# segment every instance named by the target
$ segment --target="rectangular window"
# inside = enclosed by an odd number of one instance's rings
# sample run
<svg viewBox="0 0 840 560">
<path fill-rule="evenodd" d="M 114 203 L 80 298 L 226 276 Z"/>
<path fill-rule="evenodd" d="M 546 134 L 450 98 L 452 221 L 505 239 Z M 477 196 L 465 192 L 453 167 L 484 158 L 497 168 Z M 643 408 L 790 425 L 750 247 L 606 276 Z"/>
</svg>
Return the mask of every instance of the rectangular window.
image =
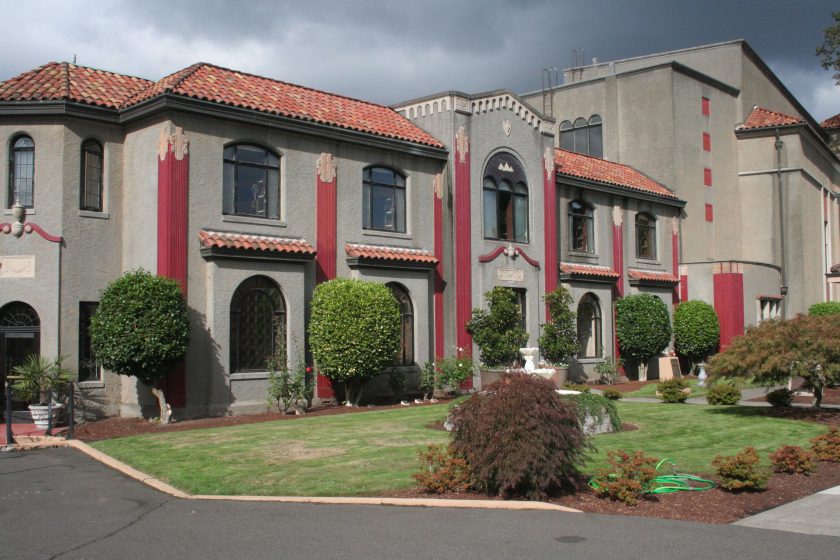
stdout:
<svg viewBox="0 0 840 560">
<path fill-rule="evenodd" d="M 706 116 L 710 116 L 710 99 L 705 97 L 702 97 L 701 104 L 702 115 Z"/>
<path fill-rule="evenodd" d="M 776 319 L 780 317 L 780 300 L 774 299 L 759 299 L 757 302 L 757 322 L 759 323 L 766 320 L 772 319 Z"/>
<path fill-rule="evenodd" d="M 516 302 L 519 309 L 520 321 L 520 326 L 525 330 L 527 330 L 527 326 L 526 318 L 527 320 L 526 292 L 526 288 L 512 288 L 513 291 L 516 297 Z"/>
<path fill-rule="evenodd" d="M 712 170 L 709 168 L 704 168 L 704 185 L 707 186 L 711 187 L 712 185 Z"/>
<path fill-rule="evenodd" d="M 90 331 L 91 320 L 97 309 L 99 303 L 93 302 L 80 302 L 79 307 L 79 326 L 78 330 L 79 342 L 78 381 L 101 381 L 101 369 L 97 363 L 91 346 Z"/>
<path fill-rule="evenodd" d="M 703 150 L 708 152 L 711 151 L 711 137 L 709 133 L 705 132 L 704 131 L 702 135 L 703 143 Z"/>
</svg>

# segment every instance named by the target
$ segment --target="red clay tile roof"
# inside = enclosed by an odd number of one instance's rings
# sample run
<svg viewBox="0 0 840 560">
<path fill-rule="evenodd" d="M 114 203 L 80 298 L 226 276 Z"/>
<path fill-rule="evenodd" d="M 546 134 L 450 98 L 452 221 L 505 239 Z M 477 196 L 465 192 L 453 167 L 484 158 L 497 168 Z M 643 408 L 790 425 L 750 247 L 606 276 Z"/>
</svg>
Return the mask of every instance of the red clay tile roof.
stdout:
<svg viewBox="0 0 840 560">
<path fill-rule="evenodd" d="M 613 162 L 561 149 L 555 149 L 556 173 L 563 175 L 591 180 L 596 182 L 618 186 L 649 193 L 673 199 L 677 198 L 674 192 L 628 165 Z"/>
<path fill-rule="evenodd" d="M 631 280 L 636 280 L 669 284 L 675 284 L 679 283 L 679 279 L 672 274 L 665 271 L 649 270 L 645 270 L 628 268 L 628 275 Z"/>
<path fill-rule="evenodd" d="M 840 114 L 837 114 L 823 121 L 820 126 L 825 129 L 831 129 L 840 128 Z"/>
<path fill-rule="evenodd" d="M 348 256 L 354 258 L 362 258 L 386 261 L 408 262 L 437 264 L 438 260 L 431 252 L 424 250 L 408 248 L 366 245 L 362 244 L 345 243 L 345 251 Z"/>
<path fill-rule="evenodd" d="M 36 69 L 0 83 L 0 101 L 39 101 L 66 100 L 91 105 L 115 109 L 119 108 L 127 99 L 150 86 L 153 82 L 140 78 L 128 76 L 67 63 L 50 62 Z"/>
<path fill-rule="evenodd" d="M 804 124 L 804 120 L 798 117 L 791 116 L 764 108 L 755 106 L 752 111 L 743 124 L 738 126 L 737 130 L 755 129 L 760 128 Z"/>
<path fill-rule="evenodd" d="M 228 232 L 221 232 L 206 230 L 199 230 L 198 235 L 202 247 L 209 248 L 213 247 L 235 249 L 283 253 L 288 254 L 315 255 L 316 251 L 311 245 L 304 240 L 267 236 L 261 236 Z"/>
<path fill-rule="evenodd" d="M 367 102 L 203 63 L 198 63 L 167 76 L 157 82 L 69 64 L 52 62 L 0 84 L 0 101 L 66 100 L 120 110 L 166 93 L 278 115 L 286 117 L 439 148 L 445 147 L 442 143 L 391 108 Z"/>
<path fill-rule="evenodd" d="M 620 274 L 609 267 L 567 262 L 560 262 L 560 269 L 561 273 L 576 276 L 585 276 L 610 279 L 615 279 L 619 278 Z"/>
<path fill-rule="evenodd" d="M 784 298 L 780 295 L 757 295 L 756 298 L 758 300 L 765 300 L 776 301 L 781 300 Z"/>
</svg>

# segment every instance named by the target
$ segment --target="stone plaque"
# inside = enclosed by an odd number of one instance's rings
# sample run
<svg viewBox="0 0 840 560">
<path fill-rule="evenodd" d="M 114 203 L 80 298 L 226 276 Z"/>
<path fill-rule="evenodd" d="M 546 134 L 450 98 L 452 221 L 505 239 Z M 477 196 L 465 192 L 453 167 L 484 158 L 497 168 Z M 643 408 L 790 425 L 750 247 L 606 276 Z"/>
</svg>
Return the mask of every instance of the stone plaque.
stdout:
<svg viewBox="0 0 840 560">
<path fill-rule="evenodd" d="M 27 256 L 0 256 L 0 278 L 34 278 L 35 274 L 35 255 Z"/>
<path fill-rule="evenodd" d="M 524 282 L 524 269 L 506 268 L 498 268 L 497 271 L 497 280 L 505 282 Z"/>
</svg>

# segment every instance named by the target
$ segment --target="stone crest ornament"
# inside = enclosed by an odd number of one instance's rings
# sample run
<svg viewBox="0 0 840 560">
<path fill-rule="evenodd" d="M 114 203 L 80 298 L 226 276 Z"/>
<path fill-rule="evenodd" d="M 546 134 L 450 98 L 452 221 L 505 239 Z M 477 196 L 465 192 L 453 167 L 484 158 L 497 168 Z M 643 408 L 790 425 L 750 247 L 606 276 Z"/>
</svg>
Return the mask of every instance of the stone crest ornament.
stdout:
<svg viewBox="0 0 840 560">
<path fill-rule="evenodd" d="M 167 152 L 171 150 L 177 160 L 182 160 L 185 155 L 189 153 L 189 142 L 181 127 L 176 127 L 174 133 L 169 133 L 169 126 L 163 126 L 160 131 L 158 145 L 158 154 L 160 161 L 164 161 L 166 157 Z"/>
<path fill-rule="evenodd" d="M 334 181 L 336 176 L 336 164 L 333 155 L 329 153 L 321 153 L 316 163 L 316 168 L 319 179 L 325 183 L 330 183 Z"/>
<path fill-rule="evenodd" d="M 546 177 L 552 179 L 555 167 L 554 156 L 554 150 L 550 147 L 546 147 L 544 153 L 544 162 Z"/>
<path fill-rule="evenodd" d="M 466 161 L 466 156 L 469 151 L 469 138 L 463 126 L 460 126 L 456 134 L 456 148 L 460 155 L 459 162 L 464 164 Z"/>
<path fill-rule="evenodd" d="M 672 220 L 672 233 L 673 235 L 677 235 L 679 231 L 679 218 L 677 217 L 673 217 Z"/>
<path fill-rule="evenodd" d="M 623 218 L 622 214 L 621 207 L 617 205 L 613 207 L 612 215 L 614 224 L 617 227 L 621 227 L 623 222 Z"/>
<path fill-rule="evenodd" d="M 502 124 L 504 134 L 507 136 L 510 136 L 512 129 L 512 125 L 510 120 L 506 119 L 505 119 Z"/>
<path fill-rule="evenodd" d="M 441 172 L 435 175 L 433 182 L 433 188 L 435 196 L 439 199 L 442 199 L 443 193 L 443 178 Z"/>
</svg>

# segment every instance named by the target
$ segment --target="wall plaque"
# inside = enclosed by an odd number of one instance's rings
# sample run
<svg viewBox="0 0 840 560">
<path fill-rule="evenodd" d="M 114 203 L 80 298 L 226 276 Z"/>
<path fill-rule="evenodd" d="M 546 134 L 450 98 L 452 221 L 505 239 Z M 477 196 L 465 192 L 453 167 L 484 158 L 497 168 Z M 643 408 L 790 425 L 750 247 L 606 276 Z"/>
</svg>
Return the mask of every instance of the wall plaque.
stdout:
<svg viewBox="0 0 840 560">
<path fill-rule="evenodd" d="M 524 269 L 506 268 L 498 268 L 497 271 L 497 280 L 505 282 L 524 282 Z"/>
<path fill-rule="evenodd" d="M 34 278 L 35 274 L 35 255 L 27 256 L 0 256 L 0 278 Z"/>
</svg>

